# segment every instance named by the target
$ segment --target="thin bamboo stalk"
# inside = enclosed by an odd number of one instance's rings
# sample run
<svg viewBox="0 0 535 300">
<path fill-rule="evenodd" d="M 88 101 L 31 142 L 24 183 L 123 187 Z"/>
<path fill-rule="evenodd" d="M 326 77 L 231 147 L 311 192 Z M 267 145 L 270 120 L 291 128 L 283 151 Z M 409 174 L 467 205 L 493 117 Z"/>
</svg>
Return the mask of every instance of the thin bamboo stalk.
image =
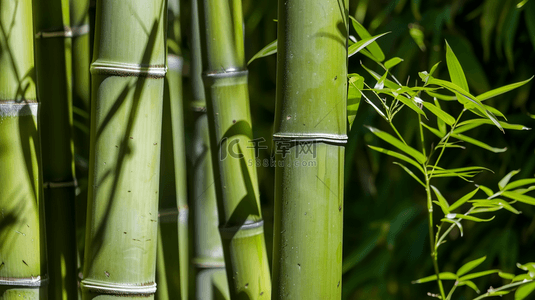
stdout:
<svg viewBox="0 0 535 300">
<path fill-rule="evenodd" d="M 186 170 L 186 159 L 184 135 L 184 123 L 182 89 L 182 60 L 180 48 L 181 41 L 180 24 L 180 8 L 178 0 L 168 0 L 168 22 L 167 37 L 168 53 L 167 57 L 168 65 L 168 70 L 165 81 L 163 119 L 161 166 L 160 175 L 160 211 L 171 209 L 178 212 L 179 217 L 174 219 L 175 229 L 166 231 L 162 223 L 162 235 L 165 240 L 163 243 L 166 260 L 168 278 L 174 284 L 169 284 L 168 292 L 171 298 L 177 298 L 179 294 L 182 299 L 188 299 L 189 244 L 188 239 L 188 216 Z M 173 257 L 172 264 L 167 263 L 169 257 Z M 173 259 L 177 256 L 177 261 Z M 167 232 L 172 235 L 164 234 Z"/>
<path fill-rule="evenodd" d="M 199 2 L 199 10 L 203 70 L 203 76 L 207 105 L 213 168 L 218 205 L 220 234 L 222 241 L 231 299 L 247 298 L 252 299 L 271 299 L 271 284 L 265 244 L 263 224 L 260 206 L 256 167 L 254 163 L 254 150 L 251 146 L 252 133 L 248 94 L 247 73 L 244 57 L 243 22 L 241 0 L 204 0 Z"/>
<path fill-rule="evenodd" d="M 37 90 L 41 105 L 41 137 L 44 142 L 42 147 L 44 192 L 47 235 L 47 249 L 50 281 L 49 292 L 49 297 L 55 299 L 75 299 L 77 294 L 77 269 L 75 215 L 75 184 L 72 127 L 73 123 L 72 114 L 72 59 L 71 55 L 72 47 L 72 32 L 69 19 L 69 0 L 34 0 L 33 4 L 34 12 L 35 56 L 37 80 Z"/>
<path fill-rule="evenodd" d="M 38 107 L 34 75 L 32 71 L 34 67 L 33 48 L 32 7 L 31 0 L 14 1 L 0 0 L 0 154 L 0 176 L 1 180 L 0 199 L 0 299 L 5 300 L 25 298 L 33 300 L 46 298 L 48 278 L 47 279 L 43 197 L 42 188 L 41 158 L 38 119 Z"/>
<path fill-rule="evenodd" d="M 153 300 L 156 288 L 155 275 L 157 240 L 159 177 L 162 114 L 165 68 L 165 1 L 143 0 L 126 0 L 122 1 L 97 1 L 94 56 L 91 66 L 92 81 L 91 120 L 91 140 L 88 208 L 83 278 L 81 284 L 83 299 L 136 299 L 143 296 Z"/>
<path fill-rule="evenodd" d="M 284 1 L 279 1 L 278 24 L 277 93 L 274 135 L 276 155 L 273 266 L 273 299 L 341 299 L 342 255 L 344 146 L 347 140 L 346 129 L 348 0 L 306 0 Z"/>
<path fill-rule="evenodd" d="M 193 263 L 196 272 L 195 299 L 204 300 L 211 300 L 215 298 L 215 294 L 229 295 L 221 240 L 218 229 L 218 215 L 212 163 L 204 87 L 202 81 L 202 64 L 199 25 L 199 18 L 197 1 L 191 1 L 191 64 L 190 75 L 192 94 L 192 100 L 189 106 L 191 110 L 191 143 L 189 149 L 189 156 L 191 168 L 191 195 L 193 226 L 193 250 L 194 254 Z M 219 292 L 214 288 L 213 281 L 216 277 L 225 282 L 221 286 L 224 290 Z"/>
<path fill-rule="evenodd" d="M 157 253 L 156 280 L 158 287 L 154 298 L 158 300 L 175 299 L 188 299 L 181 296 L 182 280 L 180 275 L 179 242 L 179 236 L 177 223 L 179 214 L 177 208 L 160 210 L 159 217 L 158 248 Z"/>
</svg>

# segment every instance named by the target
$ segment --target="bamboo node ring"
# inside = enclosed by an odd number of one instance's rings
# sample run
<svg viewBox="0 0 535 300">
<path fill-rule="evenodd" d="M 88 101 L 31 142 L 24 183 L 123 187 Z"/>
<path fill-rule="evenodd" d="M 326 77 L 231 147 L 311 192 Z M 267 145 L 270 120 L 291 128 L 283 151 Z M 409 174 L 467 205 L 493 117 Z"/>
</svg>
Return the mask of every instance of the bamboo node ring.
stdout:
<svg viewBox="0 0 535 300">
<path fill-rule="evenodd" d="M 344 134 L 339 134 L 317 133 L 273 133 L 273 140 L 279 139 L 286 140 L 290 142 L 321 142 L 329 144 L 333 144 L 342 145 L 347 144 L 348 137 Z"/>
<path fill-rule="evenodd" d="M 110 283 L 94 280 L 86 279 L 81 280 L 81 288 L 87 291 L 92 291 L 101 293 L 105 294 L 118 295 L 149 295 L 155 293 L 157 284 L 154 282 L 143 284 L 136 285 L 134 284 L 118 284 Z"/>
<path fill-rule="evenodd" d="M 48 284 L 48 278 L 39 276 L 33 277 L 33 276 L 29 278 L 18 278 L 0 277 L 0 286 L 18 286 L 33 287 L 37 287 L 44 286 Z"/>
<path fill-rule="evenodd" d="M 77 187 L 78 185 L 76 179 L 74 181 L 60 182 L 47 182 L 43 183 L 43 188 L 56 188 L 73 187 Z"/>
<path fill-rule="evenodd" d="M 97 62 L 92 63 L 91 68 L 91 74 L 101 74 L 114 76 L 129 77 L 139 77 L 160 78 L 164 78 L 168 68 L 164 65 L 145 65 L 139 64 L 121 63 L 101 62 Z"/>
<path fill-rule="evenodd" d="M 37 116 L 38 112 L 39 103 L 34 100 L 12 101 L 0 101 L 0 117 L 10 117 L 25 116 L 30 115 Z"/>
<path fill-rule="evenodd" d="M 183 67 L 183 61 L 182 57 L 172 54 L 168 54 L 167 59 L 168 69 L 170 70 L 181 71 Z"/>
<path fill-rule="evenodd" d="M 250 221 L 246 221 L 246 223 L 240 226 L 226 227 L 219 227 L 221 238 L 226 239 L 231 239 L 235 237 L 246 237 L 261 234 L 263 233 L 263 229 L 264 221 L 260 220 L 255 222 Z"/>
</svg>

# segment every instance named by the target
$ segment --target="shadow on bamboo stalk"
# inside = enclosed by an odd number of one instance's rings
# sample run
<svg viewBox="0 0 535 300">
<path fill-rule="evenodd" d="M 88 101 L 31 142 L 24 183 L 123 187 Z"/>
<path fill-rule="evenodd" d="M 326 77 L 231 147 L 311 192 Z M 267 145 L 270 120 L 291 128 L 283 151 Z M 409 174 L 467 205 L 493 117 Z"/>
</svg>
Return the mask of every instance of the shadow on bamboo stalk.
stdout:
<svg viewBox="0 0 535 300">
<path fill-rule="evenodd" d="M 134 7 L 135 1 L 109 2 L 97 2 L 95 49 L 95 60 L 92 65 L 93 83 L 92 119 L 91 126 L 90 189 L 89 193 L 85 259 L 82 284 L 83 300 L 96 298 L 143 297 L 153 298 L 156 289 L 155 276 L 157 233 L 159 164 L 160 158 L 162 102 L 165 68 L 163 24 L 164 0 L 159 3 L 144 1 L 144 6 Z M 130 61 L 123 62 L 119 59 L 129 58 L 113 48 L 100 47 L 100 43 L 107 43 L 120 37 L 113 36 L 128 24 L 144 31 L 146 36 L 139 35 L 142 44 L 137 40 L 139 36 L 131 31 L 129 36 L 125 40 L 133 45 Z M 115 14 L 123 15 L 123 23 L 116 23 Z M 112 68 L 123 63 L 133 69 Z M 99 26 L 111 26 L 115 30 L 105 31 Z M 150 30 L 143 25 L 144 20 L 151 23 Z M 148 10 L 147 14 L 140 16 L 135 13 Z M 109 98 L 115 99 L 111 104 Z"/>
</svg>

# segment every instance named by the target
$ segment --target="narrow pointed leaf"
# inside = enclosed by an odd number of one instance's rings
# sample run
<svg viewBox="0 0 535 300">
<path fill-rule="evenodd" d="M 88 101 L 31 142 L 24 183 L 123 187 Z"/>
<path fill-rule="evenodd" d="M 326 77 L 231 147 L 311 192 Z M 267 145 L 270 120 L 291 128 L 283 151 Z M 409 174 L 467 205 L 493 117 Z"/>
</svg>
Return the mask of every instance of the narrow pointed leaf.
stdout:
<svg viewBox="0 0 535 300">
<path fill-rule="evenodd" d="M 512 280 L 515 276 L 514 274 L 502 272 L 498 272 L 498 274 L 501 278 L 506 279 Z"/>
<path fill-rule="evenodd" d="M 484 93 L 476 97 L 477 100 L 482 101 L 486 100 L 505 93 L 515 89 L 527 83 L 532 80 L 534 77 L 533 75 L 532 77 L 526 80 L 511 84 L 500 87 Z"/>
<path fill-rule="evenodd" d="M 472 119 L 459 123 L 457 128 L 454 131 L 454 133 L 462 133 L 469 130 L 476 128 L 482 125 L 488 124 L 493 125 L 492 121 L 491 121 L 487 119 L 483 119 L 475 118 L 477 119 Z M 530 130 L 532 129 L 519 124 L 510 124 L 506 122 L 500 121 L 499 120 L 500 125 L 505 129 L 518 130 Z"/>
<path fill-rule="evenodd" d="M 458 286 L 466 285 L 473 289 L 475 292 L 479 294 L 480 292 L 480 291 L 475 284 L 475 283 L 469 280 L 466 280 L 459 282 Z"/>
<path fill-rule="evenodd" d="M 461 276 L 469 272 L 473 269 L 480 265 L 481 263 L 485 261 L 486 257 L 487 256 L 483 256 L 483 257 L 477 259 L 469 262 L 465 264 L 456 272 L 457 276 Z M 465 279 L 469 279 L 471 278 L 467 278 Z"/>
<path fill-rule="evenodd" d="M 362 40 L 366 39 L 371 37 L 371 35 L 354 17 L 350 16 L 352 23 L 353 27 Z M 373 56 L 377 58 L 378 61 L 382 61 L 386 58 L 383 52 L 379 46 L 376 42 L 374 42 L 370 44 L 370 46 L 366 49 L 370 51 Z"/>
<path fill-rule="evenodd" d="M 441 272 L 443 273 L 439 273 L 440 279 L 443 280 L 457 280 L 458 276 L 456 274 L 449 272 Z M 421 278 L 412 282 L 413 284 L 418 283 L 424 283 L 433 281 L 437 280 L 437 275 L 432 275 L 427 277 Z"/>
<path fill-rule="evenodd" d="M 427 129 L 438 137 L 441 138 L 443 138 L 445 135 L 439 131 L 439 130 L 432 127 L 431 127 L 423 122 L 420 123 Z"/>
<path fill-rule="evenodd" d="M 429 102 L 424 102 L 423 105 L 436 116 L 446 123 L 447 124 L 451 126 L 455 123 L 455 118 L 454 118 L 450 115 L 439 108 L 433 104 Z"/>
<path fill-rule="evenodd" d="M 488 197 L 491 197 L 494 193 L 491 189 L 485 186 L 479 185 L 476 186 L 481 189 Z"/>
<path fill-rule="evenodd" d="M 265 57 L 273 54 L 277 53 L 277 40 L 274 41 L 267 45 L 253 56 L 249 61 L 247 64 L 249 65 L 250 64 L 255 60 L 259 58 Z"/>
<path fill-rule="evenodd" d="M 446 124 L 441 118 L 437 118 L 437 126 L 439 130 L 442 134 L 446 134 Z M 441 110 L 442 110 L 439 102 L 437 98 L 434 98 L 434 102 L 436 107 Z"/>
<path fill-rule="evenodd" d="M 473 221 L 476 222 L 488 222 L 494 219 L 495 217 L 493 216 L 492 218 L 488 219 L 483 219 L 467 215 L 460 214 L 456 214 L 450 213 L 452 214 L 446 215 L 447 220 L 448 219 L 455 219 L 455 218 Z"/>
<path fill-rule="evenodd" d="M 460 231 L 461 237 L 463 236 L 463 228 L 461 222 L 459 220 L 451 219 L 447 219 L 443 218 L 441 221 L 449 223 L 454 224 L 458 227 Z"/>
<path fill-rule="evenodd" d="M 427 120 L 427 117 L 424 111 L 418 107 L 413 100 L 401 95 L 395 98 L 406 105 L 414 111 L 421 115 L 423 115 Z"/>
<path fill-rule="evenodd" d="M 474 145 L 495 153 L 501 153 L 506 151 L 508 147 L 502 148 L 498 148 L 492 147 L 482 142 L 470 137 L 464 135 L 458 134 L 453 133 L 451 136 L 458 139 Z"/>
<path fill-rule="evenodd" d="M 368 129 L 376 136 L 390 144 L 416 159 L 419 163 L 423 163 L 426 161 L 426 157 L 422 153 L 411 147 L 405 144 L 401 141 L 393 136 L 387 133 L 373 127 L 367 126 Z"/>
<path fill-rule="evenodd" d="M 449 205 L 447 201 L 437 188 L 435 186 L 431 185 L 431 187 L 436 195 L 442 209 L 445 215 L 449 214 L 450 208 L 449 210 Z"/>
<path fill-rule="evenodd" d="M 384 63 L 384 65 L 386 69 L 390 69 L 397 65 L 403 61 L 405 61 L 404 60 L 398 57 L 393 57 L 395 58 L 390 59 Z"/>
<path fill-rule="evenodd" d="M 509 190 L 526 185 L 533 184 L 535 183 L 535 178 L 529 178 L 527 179 L 523 179 L 512 182 L 506 185 L 503 189 L 504 190 Z"/>
<path fill-rule="evenodd" d="M 368 146 L 368 147 L 374 150 L 388 155 L 402 160 L 411 164 L 414 166 L 424 174 L 424 170 L 423 169 L 416 161 L 409 157 L 397 152 L 369 145 Z"/>
<path fill-rule="evenodd" d="M 520 172 L 520 168 L 519 170 L 514 170 L 510 172 L 505 176 L 502 178 L 498 184 L 500 190 L 503 190 L 505 187 L 509 182 L 511 178 Z"/>
<path fill-rule="evenodd" d="M 469 92 L 469 87 L 463 70 L 456 56 L 451 48 L 446 41 L 446 56 L 448 71 L 452 82 L 457 85 L 465 91 Z"/>
<path fill-rule="evenodd" d="M 460 277 L 459 280 L 462 281 L 473 279 L 481 277 L 492 274 L 498 273 L 501 271 L 496 269 L 494 270 L 490 270 L 479 272 L 473 273 Z"/>
<path fill-rule="evenodd" d="M 515 300 L 522 300 L 527 298 L 525 297 L 527 297 L 532 294 L 532 293 L 535 289 L 535 282 L 533 282 L 523 285 L 516 290 L 515 295 Z"/>
<path fill-rule="evenodd" d="M 456 96 L 452 95 L 446 95 L 431 91 L 426 91 L 427 94 L 431 96 L 440 100 L 447 101 L 454 101 L 457 99 Z"/>
<path fill-rule="evenodd" d="M 361 91 L 364 86 L 364 78 L 357 74 L 354 74 L 349 80 L 348 96 L 347 105 L 347 113 L 350 129 L 351 129 L 357 114 L 361 99 L 362 96 Z"/>
<path fill-rule="evenodd" d="M 509 191 L 503 191 L 502 194 L 504 196 L 517 201 L 532 205 L 535 205 L 535 198 L 525 195 Z"/>
<path fill-rule="evenodd" d="M 371 37 L 365 38 L 350 46 L 349 45 L 348 52 L 348 57 L 350 57 L 362 50 L 379 38 L 389 33 L 390 32 L 386 32 L 386 33 L 381 34 Z"/>
</svg>

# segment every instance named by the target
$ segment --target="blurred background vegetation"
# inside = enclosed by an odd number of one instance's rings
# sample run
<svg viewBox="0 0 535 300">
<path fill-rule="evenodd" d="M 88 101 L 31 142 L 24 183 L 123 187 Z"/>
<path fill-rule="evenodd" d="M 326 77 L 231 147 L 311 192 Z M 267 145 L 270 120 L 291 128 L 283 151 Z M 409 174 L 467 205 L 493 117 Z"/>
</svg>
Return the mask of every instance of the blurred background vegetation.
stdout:
<svg viewBox="0 0 535 300">
<path fill-rule="evenodd" d="M 397 56 L 405 60 L 392 71 L 398 79 L 416 81 L 419 71 L 428 70 L 438 61 L 443 61 L 436 74 L 437 78 L 449 79 L 445 64 L 445 39 L 449 43 L 463 66 L 472 93 L 476 95 L 493 88 L 530 78 L 535 72 L 535 0 L 350 0 L 350 13 L 374 35 L 385 32 L 391 32 L 377 41 L 388 59 Z M 369 125 L 389 131 L 386 125 L 370 107 L 363 104 L 360 108 L 346 147 L 343 299 L 425 299 L 428 292 L 436 292 L 436 283 L 413 285 L 410 281 L 433 273 L 428 238 L 425 192 L 399 168 L 393 166 L 391 158 L 371 151 L 366 144 L 382 145 L 362 125 Z M 535 208 L 519 203 L 516 207 L 523 212 L 520 216 L 499 210 L 495 221 L 487 223 L 466 222 L 463 238 L 455 229 L 449 236 L 451 241 L 441 247 L 439 261 L 442 271 L 454 271 L 467 261 L 487 255 L 487 260 L 475 271 L 499 268 L 506 272 L 518 273 L 515 264 L 535 261 L 533 247 L 535 240 Z M 470 134 L 494 147 L 507 147 L 507 152 L 495 154 L 468 144 L 467 150 L 453 150 L 442 161 L 441 165 L 451 167 L 477 165 L 491 168 L 495 173 L 482 173 L 474 178 L 475 183 L 497 189 L 497 182 L 511 170 L 522 169 L 515 179 L 532 177 L 535 172 L 535 136 L 532 131 L 507 131 L 505 135 L 492 126 L 481 126 Z M 260 151 L 260 159 L 269 159 L 272 150 L 271 139 L 275 105 L 276 57 L 273 55 L 253 62 L 249 67 L 250 96 L 255 138 L 265 137 L 269 149 Z M 246 59 L 250 58 L 264 46 L 276 39 L 277 23 L 277 6 L 275 0 L 244 0 Z M 535 113 L 534 89 L 532 81 L 521 88 L 488 101 L 506 115 L 511 123 L 535 127 L 535 122 L 527 113 Z M 258 171 L 269 256 L 272 250 L 273 197 L 274 168 L 261 166 Z M 458 179 L 448 178 L 435 183 L 447 199 L 457 199 L 472 190 L 474 185 Z M 415 130 L 417 122 L 409 110 L 403 110 L 395 121 L 409 143 L 416 144 Z M 368 78 L 359 61 L 378 71 L 375 64 L 360 53 L 350 58 L 348 71 L 358 73 Z M 183 51 L 187 65 L 189 58 L 189 13 L 183 13 Z M 504 284 L 497 274 L 474 280 L 481 290 Z M 476 295 L 470 288 L 460 288 L 456 299 L 471 299 Z M 186 103 L 191 99 L 187 75 L 184 98 Z M 183 1 L 183 12 L 189 12 L 189 1 Z"/>
</svg>

